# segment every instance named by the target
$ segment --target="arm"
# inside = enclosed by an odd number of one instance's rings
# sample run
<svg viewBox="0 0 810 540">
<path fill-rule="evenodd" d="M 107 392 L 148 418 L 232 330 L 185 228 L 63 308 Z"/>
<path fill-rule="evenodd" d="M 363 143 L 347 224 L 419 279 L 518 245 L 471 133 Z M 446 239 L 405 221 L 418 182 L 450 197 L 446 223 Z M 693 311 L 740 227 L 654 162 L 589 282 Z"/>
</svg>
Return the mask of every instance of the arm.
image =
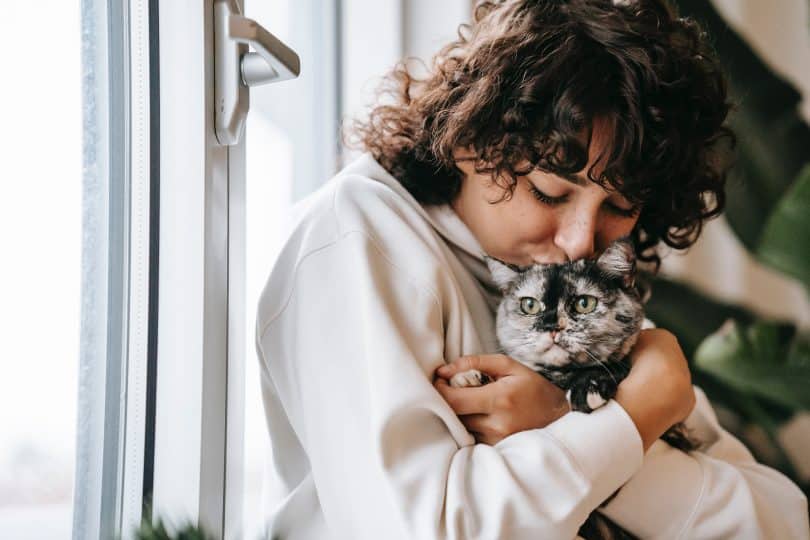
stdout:
<svg viewBox="0 0 810 540">
<path fill-rule="evenodd" d="M 567 415 L 548 428 L 523 431 L 505 439 L 496 447 L 476 444 L 453 411 L 432 385 L 431 374 L 444 360 L 445 317 L 437 293 L 396 268 L 364 233 L 348 233 L 331 245 L 310 253 L 297 263 L 294 287 L 259 331 L 259 351 L 291 423 L 308 456 L 323 512 L 336 537 L 357 539 L 506 538 L 512 539 L 573 538 L 579 526 L 598 504 L 629 479 L 641 463 L 642 443 L 631 419 L 615 401 L 590 415 Z M 597 453 L 589 443 L 594 437 L 601 442 Z"/>
<path fill-rule="evenodd" d="M 569 406 L 559 407 L 564 402 L 561 391 L 542 376 L 508 356 L 499 354 L 465 356 L 437 369 L 436 387 L 477 440 L 492 445 L 514 433 L 534 428 L 544 428 L 570 410 Z M 619 386 L 615 399 L 633 421 L 639 433 L 645 451 L 674 424 L 683 420 L 695 406 L 695 400 L 688 364 L 674 336 L 665 330 L 653 329 L 641 333 L 630 357 L 632 370 Z M 480 388 L 480 377 L 482 373 L 495 381 Z M 547 387 L 555 388 L 556 392 L 548 392 Z"/>
<path fill-rule="evenodd" d="M 637 536 L 645 538 L 753 538 L 810 539 L 807 499 L 793 483 L 779 472 L 757 463 L 743 445 L 721 427 L 704 393 L 696 387 L 696 407 L 685 423 L 705 445 L 698 451 L 687 455 L 658 440 L 646 454 L 642 468 L 607 506 L 600 511 Z"/>
</svg>

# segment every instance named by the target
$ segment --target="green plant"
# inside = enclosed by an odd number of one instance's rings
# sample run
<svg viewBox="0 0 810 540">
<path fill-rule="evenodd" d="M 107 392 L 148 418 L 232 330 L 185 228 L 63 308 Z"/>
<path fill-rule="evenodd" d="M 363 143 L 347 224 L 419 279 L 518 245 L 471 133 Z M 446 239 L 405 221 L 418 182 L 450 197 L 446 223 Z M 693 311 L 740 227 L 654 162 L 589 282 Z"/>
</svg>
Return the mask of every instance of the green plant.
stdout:
<svg viewBox="0 0 810 540">
<path fill-rule="evenodd" d="M 148 519 L 144 519 L 135 534 L 136 540 L 213 540 L 214 536 L 206 533 L 200 526 L 189 523 L 179 528 L 173 533 L 169 532 L 163 520 L 159 519 L 154 524 Z"/>
<path fill-rule="evenodd" d="M 731 94 L 739 107 L 729 120 L 738 137 L 737 162 L 729 180 L 726 217 L 736 235 L 758 260 L 800 281 L 808 291 L 810 286 L 810 127 L 798 114 L 799 92 L 771 72 L 744 41 L 727 26 L 709 2 L 702 0 L 677 0 L 681 14 L 696 18 L 713 38 L 714 46 L 728 75 Z M 677 335 L 692 362 L 694 382 L 703 388 L 711 401 L 737 413 L 743 425 L 756 426 L 767 435 L 771 451 L 758 453 L 757 458 L 789 475 L 806 493 L 810 493 L 810 485 L 800 479 L 777 439 L 778 428 L 798 412 L 810 410 L 810 337 L 791 323 L 782 321 L 762 321 L 744 309 L 715 301 L 682 284 L 659 278 L 653 286 L 654 293 L 648 309 L 651 318 Z M 747 438 L 751 430 L 736 430 L 734 434 L 756 449 Z"/>
</svg>

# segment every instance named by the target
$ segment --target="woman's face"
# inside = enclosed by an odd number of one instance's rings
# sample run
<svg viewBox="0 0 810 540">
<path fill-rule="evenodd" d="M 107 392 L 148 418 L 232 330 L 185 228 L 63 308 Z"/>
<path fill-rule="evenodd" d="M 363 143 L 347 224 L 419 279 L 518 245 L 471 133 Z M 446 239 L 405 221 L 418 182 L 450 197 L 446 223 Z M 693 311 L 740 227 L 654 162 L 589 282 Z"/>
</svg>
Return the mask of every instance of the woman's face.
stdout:
<svg viewBox="0 0 810 540">
<path fill-rule="evenodd" d="M 630 234 L 638 219 L 638 212 L 619 192 L 611 193 L 587 179 L 585 171 L 593 164 L 603 143 L 602 130 L 594 130 L 590 151 L 588 166 L 569 180 L 535 169 L 526 176 L 519 176 L 512 197 L 495 204 L 503 195 L 503 188 L 493 183 L 489 174 L 476 174 L 472 161 L 459 161 L 456 165 L 465 173 L 460 192 L 451 205 L 471 231 L 487 254 L 500 260 L 522 266 L 527 266 L 533 263 L 558 263 L 583 258 L 593 258 L 603 251 L 614 239 Z M 460 150 L 456 157 L 469 155 Z"/>
</svg>

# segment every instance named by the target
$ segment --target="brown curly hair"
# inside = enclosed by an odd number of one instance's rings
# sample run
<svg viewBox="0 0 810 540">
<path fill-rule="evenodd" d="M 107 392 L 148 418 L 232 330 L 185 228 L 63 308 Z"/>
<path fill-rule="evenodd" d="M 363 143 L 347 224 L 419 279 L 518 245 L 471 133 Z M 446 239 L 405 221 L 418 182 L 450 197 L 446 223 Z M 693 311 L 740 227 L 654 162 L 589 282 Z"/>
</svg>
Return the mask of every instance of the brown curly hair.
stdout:
<svg viewBox="0 0 810 540">
<path fill-rule="evenodd" d="M 589 167 L 588 178 L 608 189 L 616 189 L 642 210 L 633 234 L 639 259 L 660 264 L 655 248 L 660 240 L 676 249 L 688 248 L 698 238 L 704 221 L 721 213 L 725 202 L 724 186 L 735 144 L 734 134 L 724 123 L 732 106 L 727 96 L 727 83 L 706 34 L 694 20 L 678 17 L 676 9 L 664 0 L 505 0 L 477 2 L 472 24 L 460 24 L 457 38 L 438 51 L 424 77 L 413 76 L 403 60 L 386 77 L 381 92 L 394 99 L 374 107 L 366 121 L 355 121 L 343 134 L 347 145 L 366 149 L 422 204 L 450 203 L 460 191 L 463 174 L 456 166 L 455 149 L 472 149 L 477 173 L 489 172 L 510 198 L 519 177 L 536 168 L 553 173 L 576 173 L 586 167 L 594 119 L 603 118 L 612 129 L 611 146 L 597 162 L 606 164 L 597 179 Z"/>
</svg>

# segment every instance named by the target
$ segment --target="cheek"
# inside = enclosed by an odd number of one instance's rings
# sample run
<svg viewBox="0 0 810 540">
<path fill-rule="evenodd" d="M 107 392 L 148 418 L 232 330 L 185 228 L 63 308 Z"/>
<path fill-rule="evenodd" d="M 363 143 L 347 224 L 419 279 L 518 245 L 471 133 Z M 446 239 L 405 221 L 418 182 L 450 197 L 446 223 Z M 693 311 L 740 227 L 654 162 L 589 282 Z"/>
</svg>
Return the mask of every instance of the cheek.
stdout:
<svg viewBox="0 0 810 540">
<path fill-rule="evenodd" d="M 554 224 L 554 213 L 539 207 L 535 200 L 528 203 L 514 199 L 494 205 L 488 213 L 487 236 L 490 244 L 496 247 L 493 251 L 501 254 L 504 260 L 511 260 L 515 261 L 524 259 L 527 252 L 538 245 L 549 242 L 553 239 Z"/>
<path fill-rule="evenodd" d="M 610 217 L 601 224 L 598 235 L 602 247 L 605 247 L 619 238 L 629 235 L 632 231 L 638 220 L 638 216 L 631 219 Z"/>
<path fill-rule="evenodd" d="M 512 217 L 511 236 L 513 240 L 512 245 L 519 250 L 525 251 L 526 249 L 553 241 L 554 223 L 550 212 L 538 212 L 534 212 Z"/>
</svg>

